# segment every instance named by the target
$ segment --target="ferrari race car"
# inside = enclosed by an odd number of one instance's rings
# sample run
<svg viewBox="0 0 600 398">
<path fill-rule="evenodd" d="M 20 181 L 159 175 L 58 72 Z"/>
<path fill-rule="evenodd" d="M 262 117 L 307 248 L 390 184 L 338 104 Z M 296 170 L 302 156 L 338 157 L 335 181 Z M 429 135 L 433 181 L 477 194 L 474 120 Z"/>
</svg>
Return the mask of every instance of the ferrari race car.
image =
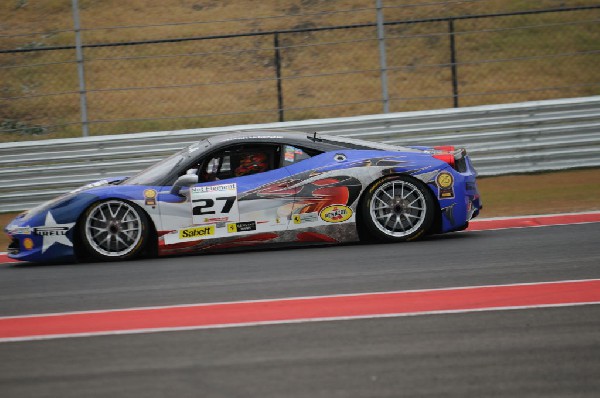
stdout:
<svg viewBox="0 0 600 398">
<path fill-rule="evenodd" d="M 302 244 L 331 244 L 361 240 L 388 241 L 411 241 L 432 233 L 441 233 L 463 230 L 482 207 L 476 183 L 476 173 L 464 149 L 449 147 L 401 147 L 325 135 L 266 131 L 262 132 L 240 132 L 204 139 L 130 177 L 109 178 L 84 186 L 19 215 L 5 229 L 12 239 L 8 248 L 9 258 L 39 262 L 131 259 L 142 256 L 167 255 L 219 250 L 259 245 Z"/>
</svg>

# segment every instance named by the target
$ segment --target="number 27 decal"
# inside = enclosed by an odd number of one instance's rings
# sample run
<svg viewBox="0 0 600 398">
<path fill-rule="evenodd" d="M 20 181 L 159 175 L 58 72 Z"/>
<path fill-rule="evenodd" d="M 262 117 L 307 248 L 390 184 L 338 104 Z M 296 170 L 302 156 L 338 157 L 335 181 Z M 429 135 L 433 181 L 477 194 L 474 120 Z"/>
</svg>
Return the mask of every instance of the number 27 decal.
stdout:
<svg viewBox="0 0 600 398">
<path fill-rule="evenodd" d="M 229 214 L 236 200 L 236 196 L 228 196 L 226 197 L 218 197 L 214 199 L 209 198 L 192 200 L 196 205 L 193 206 L 193 215 L 203 215 L 216 214 L 215 209 L 218 209 L 214 201 L 220 201 L 224 202 L 220 211 L 219 210 L 219 214 Z"/>
<path fill-rule="evenodd" d="M 239 215 L 237 197 L 237 186 L 234 182 L 229 184 L 223 184 L 208 186 L 200 186 L 192 187 L 191 192 L 192 220 L 193 224 L 197 225 L 215 222 L 218 218 L 221 221 L 239 221 Z"/>
</svg>

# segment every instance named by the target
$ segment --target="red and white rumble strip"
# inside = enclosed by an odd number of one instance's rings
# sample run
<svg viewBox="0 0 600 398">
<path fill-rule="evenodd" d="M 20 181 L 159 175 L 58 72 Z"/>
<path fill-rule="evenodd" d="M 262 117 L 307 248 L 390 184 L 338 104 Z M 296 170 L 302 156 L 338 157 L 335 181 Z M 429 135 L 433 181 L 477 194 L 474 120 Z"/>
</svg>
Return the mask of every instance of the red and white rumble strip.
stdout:
<svg viewBox="0 0 600 398">
<path fill-rule="evenodd" d="M 544 227 L 549 226 L 592 223 L 600 222 L 600 211 L 597 212 L 589 212 L 542 215 L 509 217 L 505 217 L 482 219 L 476 219 L 471 221 L 467 231 L 492 230 L 515 228 Z"/>
<path fill-rule="evenodd" d="M 308 322 L 459 313 L 480 311 L 503 310 L 600 304 L 600 279 L 450 288 L 423 290 L 369 293 L 264 300 L 122 309 L 4 317 L 0 317 L 0 342 L 9 342 L 74 337 L 161 332 Z"/>
<path fill-rule="evenodd" d="M 437 289 L 428 290 L 385 292 L 233 302 L 122 309 L 0 317 L 0 342 L 23 341 L 75 337 L 143 333 L 305 322 L 458 313 L 483 311 L 600 304 L 600 279 Z M 600 212 L 589 212 L 525 217 L 514 217 L 474 220 L 467 231 L 491 230 L 600 222 Z M 4 253 L 0 253 L 0 262 L 13 262 Z"/>
<path fill-rule="evenodd" d="M 6 252 L 0 252 L 0 264 L 9 263 L 16 263 L 19 261 L 9 258 Z"/>
</svg>

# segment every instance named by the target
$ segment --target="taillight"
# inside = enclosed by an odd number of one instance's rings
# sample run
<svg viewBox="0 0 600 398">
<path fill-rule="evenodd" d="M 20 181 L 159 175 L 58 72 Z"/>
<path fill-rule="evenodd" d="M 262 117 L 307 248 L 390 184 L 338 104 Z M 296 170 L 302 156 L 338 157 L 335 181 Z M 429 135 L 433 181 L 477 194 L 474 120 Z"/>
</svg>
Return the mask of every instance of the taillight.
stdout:
<svg viewBox="0 0 600 398">
<path fill-rule="evenodd" d="M 435 152 L 432 156 L 437 159 L 441 160 L 449 164 L 453 168 L 455 168 L 455 146 L 434 146 Z"/>
<path fill-rule="evenodd" d="M 465 157 L 466 155 L 466 150 L 463 148 L 459 148 L 457 149 L 453 146 L 435 146 L 434 151 L 432 155 L 435 158 L 443 161 L 450 165 L 452 168 L 460 172 L 465 172 L 467 169 Z"/>
</svg>

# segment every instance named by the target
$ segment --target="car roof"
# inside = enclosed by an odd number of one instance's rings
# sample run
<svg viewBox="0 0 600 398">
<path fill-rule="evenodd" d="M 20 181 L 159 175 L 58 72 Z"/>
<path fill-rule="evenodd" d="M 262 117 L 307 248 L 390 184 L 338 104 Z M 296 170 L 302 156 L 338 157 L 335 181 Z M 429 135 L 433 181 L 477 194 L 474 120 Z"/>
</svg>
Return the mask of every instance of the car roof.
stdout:
<svg viewBox="0 0 600 398">
<path fill-rule="evenodd" d="M 280 144 L 278 145 L 286 144 L 295 146 L 312 148 L 322 151 L 328 151 L 341 149 L 345 146 L 324 143 L 314 139 L 309 139 L 308 134 L 295 131 L 279 130 L 254 130 L 250 131 L 240 131 L 209 137 L 208 140 L 212 146 L 219 147 L 226 144 L 243 143 L 249 143 Z"/>
<path fill-rule="evenodd" d="M 233 143 L 264 143 L 285 144 L 316 149 L 324 152 L 345 149 L 369 149 L 393 151 L 418 152 L 423 152 L 418 149 L 391 145 L 337 136 L 323 135 L 316 133 L 309 133 L 285 130 L 259 130 L 245 131 L 241 130 L 230 133 L 221 135 L 213 136 L 207 139 L 211 145 L 216 146 Z"/>
</svg>

